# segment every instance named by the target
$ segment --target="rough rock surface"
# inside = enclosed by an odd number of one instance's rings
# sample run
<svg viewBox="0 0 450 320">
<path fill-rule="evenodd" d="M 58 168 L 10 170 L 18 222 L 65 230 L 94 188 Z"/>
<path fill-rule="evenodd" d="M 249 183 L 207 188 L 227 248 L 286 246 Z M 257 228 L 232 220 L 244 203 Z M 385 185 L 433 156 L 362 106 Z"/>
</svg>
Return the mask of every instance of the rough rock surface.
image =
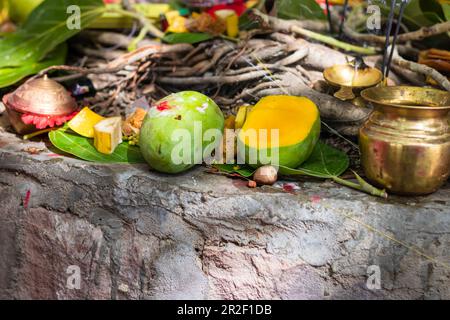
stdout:
<svg viewBox="0 0 450 320">
<path fill-rule="evenodd" d="M 413 298 L 450 299 L 450 185 L 431 196 L 382 200 L 324 181 L 303 181 L 294 194 L 271 188 L 249 189 L 237 181 L 205 173 L 201 167 L 182 175 L 170 176 L 150 172 L 146 165 L 106 165 L 94 164 L 56 155 L 44 143 L 23 141 L 0 128 L 0 298 L 113 299 L 309 299 L 382 299 Z M 79 289 L 66 285 L 72 283 L 71 271 L 74 266 L 80 270 L 81 280 Z M 379 267 L 381 289 L 372 288 L 373 280 Z M 35 156 L 26 151 L 31 146 L 44 150 Z"/>
</svg>

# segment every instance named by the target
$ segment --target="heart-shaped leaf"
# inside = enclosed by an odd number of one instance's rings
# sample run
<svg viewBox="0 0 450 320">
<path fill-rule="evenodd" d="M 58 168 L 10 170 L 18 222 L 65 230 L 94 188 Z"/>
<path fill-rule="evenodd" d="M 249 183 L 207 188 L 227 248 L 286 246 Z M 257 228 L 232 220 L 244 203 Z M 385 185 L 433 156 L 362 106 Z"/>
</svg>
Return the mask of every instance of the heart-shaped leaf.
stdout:
<svg viewBox="0 0 450 320">
<path fill-rule="evenodd" d="M 339 150 L 319 141 L 316 145 L 310 157 L 299 168 L 295 169 L 287 168 L 289 167 L 280 166 L 287 175 L 306 175 L 321 178 L 332 178 L 340 175 L 348 169 L 349 165 L 349 158 L 345 153 Z"/>
</svg>

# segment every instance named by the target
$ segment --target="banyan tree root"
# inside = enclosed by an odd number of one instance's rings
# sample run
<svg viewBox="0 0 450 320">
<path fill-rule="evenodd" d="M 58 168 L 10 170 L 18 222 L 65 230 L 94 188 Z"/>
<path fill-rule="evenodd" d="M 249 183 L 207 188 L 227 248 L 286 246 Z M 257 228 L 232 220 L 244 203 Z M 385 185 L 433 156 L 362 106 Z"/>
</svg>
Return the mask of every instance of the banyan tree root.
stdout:
<svg viewBox="0 0 450 320">
<path fill-rule="evenodd" d="M 267 30 L 237 43 L 223 39 L 212 40 L 196 45 L 183 44 L 165 45 L 158 43 L 148 43 L 129 53 L 124 50 L 127 46 L 127 36 L 110 34 L 103 35 L 90 31 L 79 35 L 92 45 L 78 50 L 86 55 L 81 67 L 53 68 L 59 70 L 64 70 L 72 74 L 55 79 L 64 81 L 86 76 L 92 80 L 98 92 L 95 97 L 87 98 L 86 103 L 95 106 L 95 110 L 106 115 L 114 113 L 126 114 L 128 109 L 138 97 L 144 96 L 151 101 L 155 101 L 170 93 L 187 89 L 201 91 L 214 99 L 222 108 L 226 114 L 234 113 L 239 106 L 245 103 L 253 104 L 262 97 L 269 95 L 284 94 L 306 96 L 316 103 L 320 110 L 323 119 L 343 133 L 355 134 L 359 126 L 367 117 L 371 110 L 357 107 L 348 102 L 341 101 L 326 92 L 320 92 L 313 89 L 313 84 L 322 79 L 323 69 L 334 64 L 346 63 L 351 57 L 320 44 L 316 44 L 289 34 L 277 32 L 268 32 Z M 112 47 L 112 38 L 117 44 Z M 116 58 L 121 49 L 123 54 Z M 106 52 L 102 59 L 102 49 Z"/>
</svg>

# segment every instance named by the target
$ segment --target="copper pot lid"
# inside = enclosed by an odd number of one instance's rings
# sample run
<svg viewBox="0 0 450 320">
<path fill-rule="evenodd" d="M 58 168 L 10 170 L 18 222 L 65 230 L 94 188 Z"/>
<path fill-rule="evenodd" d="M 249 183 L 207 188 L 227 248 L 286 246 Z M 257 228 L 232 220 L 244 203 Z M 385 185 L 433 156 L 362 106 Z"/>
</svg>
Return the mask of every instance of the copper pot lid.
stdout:
<svg viewBox="0 0 450 320">
<path fill-rule="evenodd" d="M 44 76 L 43 78 L 35 79 L 25 83 L 12 93 L 6 96 L 4 99 L 8 107 L 22 113 L 28 113 L 40 115 L 58 116 L 72 113 L 78 109 L 77 102 L 65 88 L 59 83 Z"/>
</svg>

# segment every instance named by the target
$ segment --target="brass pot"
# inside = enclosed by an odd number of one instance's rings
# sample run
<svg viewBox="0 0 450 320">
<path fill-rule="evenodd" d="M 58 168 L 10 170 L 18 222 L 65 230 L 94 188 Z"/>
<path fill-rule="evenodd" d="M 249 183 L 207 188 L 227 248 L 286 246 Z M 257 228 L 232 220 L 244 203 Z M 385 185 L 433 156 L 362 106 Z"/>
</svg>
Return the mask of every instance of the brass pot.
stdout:
<svg viewBox="0 0 450 320">
<path fill-rule="evenodd" d="M 382 73 L 377 69 L 368 67 L 362 68 L 357 68 L 349 64 L 344 64 L 342 65 L 335 65 L 324 70 L 323 75 L 325 80 L 334 87 L 339 88 L 334 94 L 335 97 L 343 101 L 355 99 L 362 90 L 376 85 L 382 81 Z"/>
<path fill-rule="evenodd" d="M 432 193 L 444 184 L 450 173 L 450 131 L 449 127 L 450 93 L 444 91 L 419 87 L 399 86 L 395 87 L 377 87 L 366 89 L 360 95 L 372 104 L 374 109 L 369 118 L 360 129 L 359 140 L 362 166 L 368 179 L 391 192 L 406 195 L 420 195 Z"/>
</svg>

